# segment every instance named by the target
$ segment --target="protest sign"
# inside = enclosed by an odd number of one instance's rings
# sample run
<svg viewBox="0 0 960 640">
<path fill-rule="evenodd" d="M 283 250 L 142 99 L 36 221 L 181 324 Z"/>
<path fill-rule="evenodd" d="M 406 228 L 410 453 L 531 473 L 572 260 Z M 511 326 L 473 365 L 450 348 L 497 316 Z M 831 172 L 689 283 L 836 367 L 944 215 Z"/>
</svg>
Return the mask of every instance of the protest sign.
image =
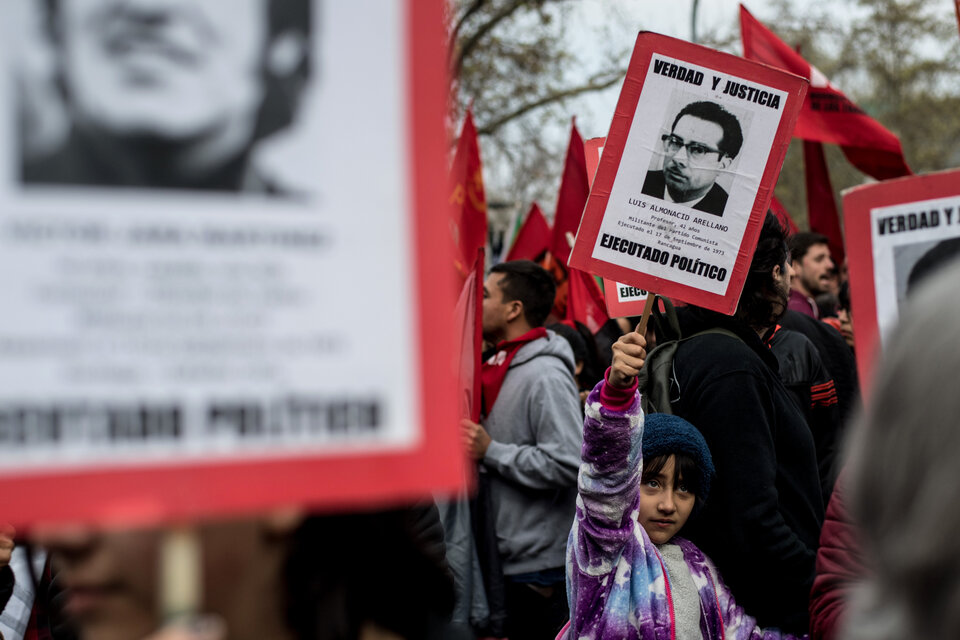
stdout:
<svg viewBox="0 0 960 640">
<path fill-rule="evenodd" d="M 862 387 L 866 395 L 871 380 L 874 362 L 896 325 L 901 307 L 910 289 L 932 269 L 954 256 L 960 256 L 960 169 L 887 181 L 853 188 L 844 193 L 844 212 L 857 363 Z"/>
<path fill-rule="evenodd" d="M 727 54 L 652 33 L 639 34 L 569 265 L 636 287 L 729 314 L 736 308 L 753 250 L 808 82 L 802 78 Z"/>
<path fill-rule="evenodd" d="M 601 137 L 599 138 L 593 138 L 589 139 L 584 142 L 586 162 L 587 172 L 591 188 L 592 186 L 605 142 L 605 138 Z"/>
<path fill-rule="evenodd" d="M 604 278 L 604 296 L 608 313 L 611 318 L 630 316 L 640 316 L 643 312 L 648 292 L 628 285 Z M 592 188 L 596 172 L 606 139 L 602 137 L 589 139 L 584 142 L 588 174 Z"/>
<path fill-rule="evenodd" d="M 608 315 L 613 318 L 642 315 L 645 307 L 648 291 L 626 284 L 617 282 L 604 278 L 604 294 Z"/>
<path fill-rule="evenodd" d="M 3 519 L 22 525 L 59 522 L 148 523 L 298 504 L 331 507 L 378 503 L 460 488 L 464 471 L 456 422 L 452 258 L 447 222 L 445 176 L 443 4 L 434 1 L 351 3 L 287 0 L 267 15 L 260 3 L 197 3 L 189 12 L 124 2 L 124 11 L 109 11 L 113 3 L 47 3 L 13 0 L 3 5 L 0 99 L 0 295 L 0 488 Z M 164 30 L 175 22 L 178 38 Z"/>
</svg>

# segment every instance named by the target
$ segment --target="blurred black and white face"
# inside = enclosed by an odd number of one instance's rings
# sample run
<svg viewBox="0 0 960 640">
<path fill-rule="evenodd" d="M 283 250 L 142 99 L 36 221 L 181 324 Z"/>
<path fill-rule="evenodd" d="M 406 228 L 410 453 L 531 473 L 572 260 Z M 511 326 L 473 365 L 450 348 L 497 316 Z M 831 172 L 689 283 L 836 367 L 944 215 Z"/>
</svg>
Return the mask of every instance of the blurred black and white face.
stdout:
<svg viewBox="0 0 960 640">
<path fill-rule="evenodd" d="M 248 128 L 252 135 L 264 91 L 264 62 L 269 41 L 267 0 L 60 0 L 57 18 L 62 41 L 62 71 L 76 120 L 124 136 L 156 136 L 173 140 L 188 139 L 223 127 Z"/>
</svg>

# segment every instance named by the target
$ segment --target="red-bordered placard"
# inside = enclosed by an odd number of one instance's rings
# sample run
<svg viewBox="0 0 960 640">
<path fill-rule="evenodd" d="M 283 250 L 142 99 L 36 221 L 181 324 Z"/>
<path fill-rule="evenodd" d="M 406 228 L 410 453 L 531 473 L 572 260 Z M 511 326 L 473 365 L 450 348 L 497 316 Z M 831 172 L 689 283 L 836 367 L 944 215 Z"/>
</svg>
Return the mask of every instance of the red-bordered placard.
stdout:
<svg viewBox="0 0 960 640">
<path fill-rule="evenodd" d="M 617 282 L 604 278 L 604 293 L 608 314 L 610 318 L 637 316 L 642 315 L 645 307 L 648 292 L 630 285 Z"/>
<path fill-rule="evenodd" d="M 808 85 L 805 79 L 744 59 L 657 34 L 639 34 L 570 260 L 571 266 L 673 298 L 729 314 L 735 310 L 761 226 Z"/>
<path fill-rule="evenodd" d="M 394 420 L 402 412 L 408 435 L 398 445 L 365 447 L 362 441 L 337 445 L 318 453 L 316 445 L 265 454 L 248 448 L 234 460 L 219 450 L 207 460 L 192 451 L 188 460 L 163 455 L 118 459 L 91 466 L 82 460 L 64 467 L 41 463 L 22 470 L 0 469 L 1 520 L 25 528 L 38 524 L 87 522 L 103 525 L 137 525 L 256 511 L 280 505 L 298 505 L 326 509 L 378 505 L 462 488 L 464 463 L 456 423 L 453 335 L 451 323 L 454 300 L 452 254 L 446 225 L 445 181 L 436 179 L 446 173 L 446 140 L 443 125 L 447 95 L 445 67 L 443 5 L 439 0 L 408 0 L 396 11 L 389 41 L 401 43 L 406 54 L 405 75 L 397 103 L 382 107 L 402 114 L 402 164 L 410 168 L 396 210 L 400 225 L 393 242 L 410 244 L 401 254 L 408 265 L 402 304 L 376 310 L 378 327 L 384 318 L 404 318 L 413 357 L 383 373 L 391 380 L 408 377 L 414 381 L 400 411 L 390 404 L 390 415 L 370 417 L 370 424 Z M 258 206 L 275 216 L 266 218 L 254 211 L 244 218 L 215 217 L 215 225 L 238 219 L 260 233 L 304 233 L 323 226 L 324 247 L 361 257 L 369 248 L 363 235 L 336 234 L 317 212 L 297 209 L 299 202 L 263 200 Z M 354 289 L 358 280 L 375 283 L 376 277 L 361 277 L 348 265 L 341 272 L 309 273 L 303 279 L 347 282 Z M 368 340 L 387 351 L 389 340 L 373 331 L 341 336 L 340 349 Z M 331 411 L 324 424 L 355 424 L 357 417 L 338 413 L 337 396 L 323 409 Z M 343 217 L 371 216 L 362 192 L 354 193 L 355 210 L 339 212 Z M 284 398 L 284 380 L 265 380 L 262 394 Z M 330 298 L 328 312 L 348 319 L 357 312 Z M 371 378 L 348 374 L 359 396 L 369 388 Z M 242 209 L 247 201 L 228 195 L 225 208 Z M 335 186 L 327 183 L 326 203 L 340 199 Z M 258 390 L 249 386 L 231 393 L 240 400 Z M 377 140 L 364 140 L 362 154 L 373 152 Z M 369 168 L 358 163 L 352 172 L 363 177 Z M 365 220 L 368 229 L 384 223 L 384 218 Z M 267 247 L 255 256 L 262 261 L 273 255 Z M 4 330 L 29 330 L 30 326 L 10 324 Z M 69 212 L 57 211 L 60 219 L 70 222 Z M 374 285 L 367 295 L 379 299 Z M 117 403 L 127 401 L 118 388 Z M 88 260 L 87 253 L 78 253 L 76 260 Z M 316 393 L 331 395 L 319 384 Z M 363 130 L 349 134 L 370 138 Z M 203 199 L 217 205 L 217 195 Z M 371 368 L 383 367 L 385 363 L 369 362 Z M 128 212 L 119 225 L 138 213 Z M 385 74 L 394 72 L 380 61 Z M 0 423 L 0 433 L 12 425 Z M 124 192 L 127 206 L 134 201 Z M 153 196 L 154 204 L 167 196 Z M 346 411 L 358 409 L 346 402 Z M 175 403 L 177 391 L 168 392 Z M 45 395 L 31 401 L 46 402 Z M 297 380 L 301 388 L 310 381 Z"/>
<path fill-rule="evenodd" d="M 604 295 L 609 317 L 625 317 L 642 315 L 645 305 L 647 292 L 632 286 L 604 278 Z M 587 139 L 584 144 L 587 169 L 590 183 L 592 189 L 596 172 L 606 139 L 604 137 Z"/>
<path fill-rule="evenodd" d="M 587 139 L 584 143 L 586 165 L 589 183 L 592 187 L 599 161 L 602 154 L 605 141 L 604 137 Z"/>
<path fill-rule="evenodd" d="M 894 331 L 900 309 L 909 290 L 922 275 L 923 270 L 952 254 L 960 254 L 960 169 L 898 179 L 857 187 L 845 192 L 843 199 L 852 311 L 858 369 L 864 396 L 868 395 L 876 361 L 881 351 L 884 338 Z"/>
</svg>

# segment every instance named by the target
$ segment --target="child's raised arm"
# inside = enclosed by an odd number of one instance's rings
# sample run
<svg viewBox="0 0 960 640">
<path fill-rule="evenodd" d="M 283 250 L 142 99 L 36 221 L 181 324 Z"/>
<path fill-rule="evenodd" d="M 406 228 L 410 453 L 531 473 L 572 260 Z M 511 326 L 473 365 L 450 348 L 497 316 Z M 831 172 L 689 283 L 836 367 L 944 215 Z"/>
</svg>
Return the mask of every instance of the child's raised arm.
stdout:
<svg viewBox="0 0 960 640">
<path fill-rule="evenodd" d="M 577 520 L 580 525 L 577 565 L 580 569 L 591 573 L 602 569 L 619 551 L 632 532 L 635 524 L 629 516 L 637 508 L 642 462 L 641 444 L 643 429 L 643 416 L 637 391 L 636 377 L 646 357 L 644 337 L 633 331 L 621 337 L 613 347 L 613 359 L 604 379 L 588 396 L 578 485 Z"/>
<path fill-rule="evenodd" d="M 638 509 L 642 462 L 643 416 L 636 387 L 636 376 L 646 355 L 644 336 L 631 332 L 614 346 L 613 362 L 603 382 L 597 385 L 587 399 L 577 503 L 577 513 L 567 550 L 571 626 L 566 637 L 628 637 L 630 627 L 639 624 L 632 612 L 637 594 L 647 595 L 651 601 L 643 608 L 658 613 L 667 606 L 660 561 L 635 516 Z M 669 613 L 656 617 L 669 622 Z M 648 583 L 643 588 L 632 588 L 640 582 Z"/>
</svg>

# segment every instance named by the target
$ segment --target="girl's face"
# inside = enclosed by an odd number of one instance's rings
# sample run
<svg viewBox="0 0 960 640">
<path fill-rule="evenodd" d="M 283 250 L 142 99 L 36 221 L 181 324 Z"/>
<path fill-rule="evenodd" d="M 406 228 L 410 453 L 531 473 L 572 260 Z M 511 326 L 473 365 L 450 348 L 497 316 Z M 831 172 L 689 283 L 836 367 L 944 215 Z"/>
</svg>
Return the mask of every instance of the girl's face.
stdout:
<svg viewBox="0 0 960 640">
<path fill-rule="evenodd" d="M 641 484 L 638 520 L 654 544 L 664 544 L 676 535 L 686 522 L 691 514 L 695 503 L 695 495 L 687 489 L 681 477 L 674 483 L 676 457 L 671 455 L 660 470 L 654 475 L 644 474 Z"/>
</svg>

